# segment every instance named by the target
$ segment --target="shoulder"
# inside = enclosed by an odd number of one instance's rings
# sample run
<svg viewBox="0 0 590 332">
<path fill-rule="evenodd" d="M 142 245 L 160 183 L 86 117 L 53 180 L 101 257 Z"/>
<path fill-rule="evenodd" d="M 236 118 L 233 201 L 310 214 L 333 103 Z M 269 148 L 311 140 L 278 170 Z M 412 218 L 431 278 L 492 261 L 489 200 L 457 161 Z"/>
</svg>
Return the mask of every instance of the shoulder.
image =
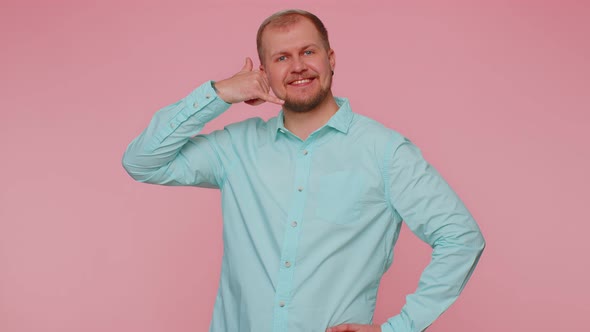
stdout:
<svg viewBox="0 0 590 332">
<path fill-rule="evenodd" d="M 373 143 L 377 149 L 384 153 L 388 150 L 394 149 L 398 146 L 410 140 L 404 136 L 404 135 L 394 129 L 387 127 L 381 123 L 371 118 L 357 113 L 353 113 L 352 121 L 350 126 L 352 135 L 365 143 Z"/>
<path fill-rule="evenodd" d="M 259 117 L 253 117 L 226 125 L 223 130 L 224 133 L 235 146 L 251 145 L 253 144 L 258 146 L 266 144 L 272 136 L 272 128 L 276 128 L 277 117 L 275 117 L 265 120 Z"/>
<path fill-rule="evenodd" d="M 239 137 L 248 136 L 254 137 L 267 136 L 273 128 L 276 128 L 277 117 L 275 117 L 265 120 L 259 117 L 254 117 L 250 118 L 240 121 L 229 124 L 224 127 L 224 131 L 225 131 L 235 137 Z"/>
<path fill-rule="evenodd" d="M 253 117 L 247 119 L 229 124 L 225 126 L 226 130 L 234 132 L 241 131 L 246 131 L 262 129 L 267 128 L 268 122 L 259 117 Z"/>
</svg>

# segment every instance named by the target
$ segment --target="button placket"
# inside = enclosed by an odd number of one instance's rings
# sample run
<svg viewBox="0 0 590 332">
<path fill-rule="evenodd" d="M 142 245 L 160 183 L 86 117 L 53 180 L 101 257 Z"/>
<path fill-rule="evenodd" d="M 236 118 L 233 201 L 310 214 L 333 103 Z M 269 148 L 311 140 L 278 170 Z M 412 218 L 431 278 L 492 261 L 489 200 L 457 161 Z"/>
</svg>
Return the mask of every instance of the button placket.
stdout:
<svg viewBox="0 0 590 332">
<path fill-rule="evenodd" d="M 309 147 L 300 146 L 295 153 L 296 157 L 295 162 L 294 194 L 288 210 L 288 218 L 289 222 L 285 224 L 285 233 L 280 258 L 281 259 L 275 297 L 275 310 L 273 318 L 272 331 L 275 332 L 283 331 L 287 324 L 288 309 L 292 294 L 293 288 L 293 279 L 296 272 L 296 254 L 299 243 L 299 235 L 303 228 L 303 219 L 304 211 L 307 195 L 306 187 L 308 184 L 309 171 L 311 166 L 311 152 Z"/>
</svg>

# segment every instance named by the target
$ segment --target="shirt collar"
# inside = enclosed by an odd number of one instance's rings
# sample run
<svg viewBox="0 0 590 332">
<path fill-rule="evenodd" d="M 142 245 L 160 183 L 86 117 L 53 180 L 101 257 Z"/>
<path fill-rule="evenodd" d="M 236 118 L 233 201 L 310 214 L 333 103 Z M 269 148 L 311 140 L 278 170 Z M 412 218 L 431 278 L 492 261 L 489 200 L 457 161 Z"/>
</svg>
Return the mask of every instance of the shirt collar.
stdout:
<svg viewBox="0 0 590 332">
<path fill-rule="evenodd" d="M 350 127 L 353 115 L 348 98 L 334 97 L 335 100 L 339 108 L 337 111 L 329 120 L 324 126 L 328 126 L 345 134 L 347 134 Z M 282 108 L 281 110 L 276 118 L 276 122 L 274 130 L 275 138 L 278 133 L 282 132 L 286 132 L 287 130 L 284 126 L 284 116 Z"/>
</svg>

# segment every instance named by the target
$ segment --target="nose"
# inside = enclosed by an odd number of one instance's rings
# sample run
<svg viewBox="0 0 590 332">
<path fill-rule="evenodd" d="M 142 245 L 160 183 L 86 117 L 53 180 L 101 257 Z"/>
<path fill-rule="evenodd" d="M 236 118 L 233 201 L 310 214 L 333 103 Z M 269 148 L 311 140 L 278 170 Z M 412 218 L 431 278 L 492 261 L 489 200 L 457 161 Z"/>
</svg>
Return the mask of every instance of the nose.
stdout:
<svg viewBox="0 0 590 332">
<path fill-rule="evenodd" d="M 303 57 L 297 56 L 293 58 L 292 67 L 292 72 L 294 72 L 298 73 L 307 70 L 307 66 L 305 61 Z"/>
</svg>

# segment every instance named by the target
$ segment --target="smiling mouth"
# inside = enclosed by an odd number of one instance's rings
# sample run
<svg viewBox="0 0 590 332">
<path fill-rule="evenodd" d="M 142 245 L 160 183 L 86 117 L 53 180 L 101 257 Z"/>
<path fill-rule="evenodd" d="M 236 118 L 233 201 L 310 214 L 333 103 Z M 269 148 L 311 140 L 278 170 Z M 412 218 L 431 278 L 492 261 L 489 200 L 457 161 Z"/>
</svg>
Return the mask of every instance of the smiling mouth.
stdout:
<svg viewBox="0 0 590 332">
<path fill-rule="evenodd" d="M 307 79 L 302 79 L 294 81 L 288 84 L 290 85 L 297 86 L 301 86 L 309 84 L 313 79 L 314 78 L 305 78 Z"/>
</svg>

